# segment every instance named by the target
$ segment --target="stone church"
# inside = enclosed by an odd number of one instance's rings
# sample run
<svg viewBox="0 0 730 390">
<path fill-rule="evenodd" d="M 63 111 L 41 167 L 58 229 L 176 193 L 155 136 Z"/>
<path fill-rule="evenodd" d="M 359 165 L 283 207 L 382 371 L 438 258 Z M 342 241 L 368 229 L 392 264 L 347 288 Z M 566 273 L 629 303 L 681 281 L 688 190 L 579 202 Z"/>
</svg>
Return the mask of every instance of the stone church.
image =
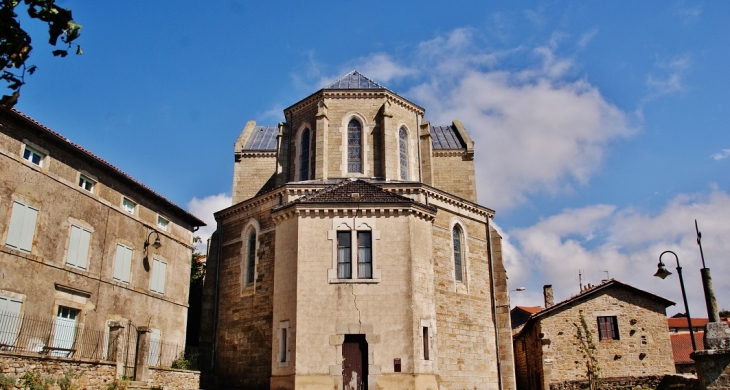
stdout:
<svg viewBox="0 0 730 390">
<path fill-rule="evenodd" d="M 209 363 L 219 387 L 257 389 L 515 389 L 515 383 L 506 273 L 502 261 L 501 238 L 490 224 L 494 211 L 477 203 L 473 142 L 461 121 L 435 126 L 424 120 L 424 109 L 357 72 L 353 71 L 284 110 L 285 122 L 270 127 L 248 121 L 234 148 L 233 206 L 216 213 L 217 232 L 212 239 L 207 267 L 200 345 L 209 355 Z"/>
</svg>

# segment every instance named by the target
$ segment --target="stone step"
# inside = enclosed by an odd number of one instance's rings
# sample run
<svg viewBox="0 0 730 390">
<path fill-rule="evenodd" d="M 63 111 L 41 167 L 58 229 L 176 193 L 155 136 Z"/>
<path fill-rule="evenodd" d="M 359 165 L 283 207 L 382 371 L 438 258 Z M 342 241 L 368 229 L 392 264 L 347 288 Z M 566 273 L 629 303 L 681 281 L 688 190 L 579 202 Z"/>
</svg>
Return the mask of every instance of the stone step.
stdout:
<svg viewBox="0 0 730 390">
<path fill-rule="evenodd" d="M 139 381 L 130 381 L 127 387 L 127 390 L 149 390 L 151 387 L 147 382 Z"/>
</svg>

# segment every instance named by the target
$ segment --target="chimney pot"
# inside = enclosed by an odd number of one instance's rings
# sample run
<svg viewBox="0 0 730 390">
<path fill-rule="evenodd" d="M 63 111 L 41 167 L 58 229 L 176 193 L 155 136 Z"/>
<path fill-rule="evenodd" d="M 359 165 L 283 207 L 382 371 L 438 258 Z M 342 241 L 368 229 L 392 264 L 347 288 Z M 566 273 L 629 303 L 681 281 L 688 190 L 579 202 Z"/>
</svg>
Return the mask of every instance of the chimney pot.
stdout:
<svg viewBox="0 0 730 390">
<path fill-rule="evenodd" d="M 545 285 L 543 286 L 545 309 L 552 307 L 554 304 L 553 292 L 552 285 Z"/>
</svg>

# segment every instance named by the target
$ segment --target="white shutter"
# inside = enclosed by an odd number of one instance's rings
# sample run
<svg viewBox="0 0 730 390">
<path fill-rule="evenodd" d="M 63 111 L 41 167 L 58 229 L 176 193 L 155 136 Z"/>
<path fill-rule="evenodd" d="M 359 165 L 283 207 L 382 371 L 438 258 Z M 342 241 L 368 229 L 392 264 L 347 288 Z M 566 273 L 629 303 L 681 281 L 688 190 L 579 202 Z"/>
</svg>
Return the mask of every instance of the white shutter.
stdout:
<svg viewBox="0 0 730 390">
<path fill-rule="evenodd" d="M 159 293 L 164 295 L 165 280 L 166 268 L 167 264 L 159 259 L 154 259 L 152 276 L 151 279 L 151 291 Z"/>
<path fill-rule="evenodd" d="M 83 228 L 79 228 L 80 234 L 79 243 L 77 255 L 76 266 L 85 270 L 87 266 L 89 247 L 90 243 L 90 238 L 91 232 Z"/>
<path fill-rule="evenodd" d="M 133 253 L 132 249 L 121 244 L 118 244 L 115 258 L 114 273 L 113 280 L 121 281 L 129 284 L 130 276 L 130 270 L 132 253 Z"/>
<path fill-rule="evenodd" d="M 149 338 L 150 340 L 148 362 L 149 366 L 157 366 L 159 362 L 160 353 L 161 349 L 161 330 L 152 328 L 150 334 Z"/>
<path fill-rule="evenodd" d="M 20 250 L 29 253 L 31 252 L 38 210 L 34 208 L 15 201 L 13 206 L 6 245 L 12 248 Z"/>
<path fill-rule="evenodd" d="M 69 243 L 67 257 L 67 264 L 75 266 L 77 265 L 77 261 L 79 245 L 80 237 L 80 229 L 76 226 L 72 225 L 71 227 Z"/>
<path fill-rule="evenodd" d="M 18 333 L 18 327 L 20 320 L 19 318 L 22 302 L 16 299 L 0 296 L 0 324 L 3 324 L 0 328 L 0 343 L 10 345 L 15 345 Z"/>
</svg>

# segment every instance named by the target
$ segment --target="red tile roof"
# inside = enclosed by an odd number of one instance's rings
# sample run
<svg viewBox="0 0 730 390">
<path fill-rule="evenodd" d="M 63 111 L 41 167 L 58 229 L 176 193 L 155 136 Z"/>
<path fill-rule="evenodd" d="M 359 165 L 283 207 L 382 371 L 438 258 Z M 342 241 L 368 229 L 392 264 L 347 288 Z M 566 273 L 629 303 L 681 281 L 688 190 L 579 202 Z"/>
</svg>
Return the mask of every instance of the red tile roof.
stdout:
<svg viewBox="0 0 730 390">
<path fill-rule="evenodd" d="M 695 363 L 690 357 L 690 353 L 693 352 L 691 341 L 689 333 L 678 333 L 674 334 L 670 334 L 671 344 L 672 344 L 673 356 L 675 364 L 680 364 Z M 704 332 L 695 332 L 694 336 L 698 351 L 704 349 L 704 345 L 703 338 Z"/>
<path fill-rule="evenodd" d="M 667 318 L 669 328 L 681 328 L 688 329 L 687 319 L 686 317 L 680 317 L 676 318 Z M 700 328 L 705 326 L 709 322 L 709 318 L 691 318 L 691 323 L 693 328 L 696 327 Z M 730 320 L 723 319 L 728 322 L 728 325 L 730 325 Z"/>
<path fill-rule="evenodd" d="M 543 308 L 539 306 L 535 307 L 520 306 L 516 306 L 516 308 L 521 310 L 530 314 L 534 314 L 543 310 Z"/>
</svg>

